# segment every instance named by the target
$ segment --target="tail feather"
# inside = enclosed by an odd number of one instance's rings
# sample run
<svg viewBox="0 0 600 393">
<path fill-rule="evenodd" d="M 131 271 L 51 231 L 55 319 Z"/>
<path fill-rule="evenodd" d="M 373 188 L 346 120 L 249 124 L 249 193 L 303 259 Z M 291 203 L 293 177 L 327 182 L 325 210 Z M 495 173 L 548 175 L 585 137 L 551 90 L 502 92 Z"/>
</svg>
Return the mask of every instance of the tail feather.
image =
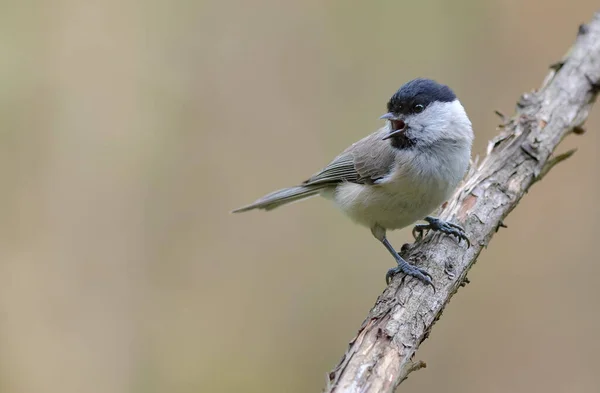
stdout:
<svg viewBox="0 0 600 393">
<path fill-rule="evenodd" d="M 261 198 L 249 205 L 233 210 L 232 213 L 236 213 L 243 212 L 255 209 L 267 210 L 271 210 L 285 204 L 311 197 L 312 196 L 317 195 L 322 187 L 296 186 L 275 191 Z"/>
</svg>

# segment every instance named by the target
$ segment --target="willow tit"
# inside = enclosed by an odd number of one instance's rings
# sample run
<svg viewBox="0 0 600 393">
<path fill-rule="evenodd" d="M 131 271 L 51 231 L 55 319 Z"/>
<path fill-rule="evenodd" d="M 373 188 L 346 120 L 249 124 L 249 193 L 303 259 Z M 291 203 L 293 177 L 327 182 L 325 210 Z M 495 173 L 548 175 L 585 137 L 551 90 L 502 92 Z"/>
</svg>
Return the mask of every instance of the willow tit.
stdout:
<svg viewBox="0 0 600 393">
<path fill-rule="evenodd" d="M 469 166 L 473 137 L 472 125 L 463 107 L 451 89 L 432 80 L 419 78 L 404 84 L 391 98 L 387 104 L 387 112 L 380 118 L 386 120 L 386 125 L 374 133 L 351 145 L 323 169 L 298 186 L 282 189 L 269 194 L 248 205 L 232 211 L 242 212 L 254 209 L 270 210 L 282 205 L 317 195 L 329 199 L 354 221 L 370 228 L 373 236 L 381 242 L 394 257 L 398 265 L 387 272 L 386 279 L 388 283 L 393 275 L 400 272 L 417 278 L 428 284 L 432 284 L 431 276 L 424 270 L 410 264 L 399 255 L 386 238 L 386 230 L 400 229 L 418 220 L 424 219 L 428 224 L 417 225 L 413 233 L 425 230 L 439 231 L 468 241 L 464 230 L 459 226 L 428 215 L 442 205 L 451 195 L 464 176 Z"/>
</svg>

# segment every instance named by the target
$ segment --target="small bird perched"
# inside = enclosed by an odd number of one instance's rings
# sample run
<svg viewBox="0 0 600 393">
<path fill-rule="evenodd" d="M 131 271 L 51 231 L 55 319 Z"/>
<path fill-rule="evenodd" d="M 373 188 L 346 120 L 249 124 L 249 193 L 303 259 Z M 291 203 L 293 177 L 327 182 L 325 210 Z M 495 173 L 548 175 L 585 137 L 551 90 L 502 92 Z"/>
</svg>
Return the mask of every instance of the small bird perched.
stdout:
<svg viewBox="0 0 600 393">
<path fill-rule="evenodd" d="M 469 241 L 463 229 L 459 226 L 428 215 L 440 206 L 449 198 L 464 176 L 469 166 L 473 137 L 472 125 L 463 107 L 451 89 L 430 79 L 419 78 L 404 84 L 391 98 L 387 104 L 387 112 L 380 118 L 387 120 L 386 125 L 374 133 L 351 145 L 323 169 L 298 186 L 282 189 L 269 194 L 246 206 L 232 212 L 242 212 L 255 209 L 271 210 L 282 205 L 317 195 L 330 199 L 354 221 L 370 228 L 373 236 L 383 244 L 396 260 L 398 266 L 387 271 L 386 279 L 388 283 L 393 275 L 400 272 L 432 285 L 431 276 L 424 270 L 410 264 L 399 255 L 386 238 L 386 231 L 403 228 L 418 220 L 424 219 L 428 224 L 417 225 L 413 233 L 428 230 L 439 231 Z"/>
</svg>

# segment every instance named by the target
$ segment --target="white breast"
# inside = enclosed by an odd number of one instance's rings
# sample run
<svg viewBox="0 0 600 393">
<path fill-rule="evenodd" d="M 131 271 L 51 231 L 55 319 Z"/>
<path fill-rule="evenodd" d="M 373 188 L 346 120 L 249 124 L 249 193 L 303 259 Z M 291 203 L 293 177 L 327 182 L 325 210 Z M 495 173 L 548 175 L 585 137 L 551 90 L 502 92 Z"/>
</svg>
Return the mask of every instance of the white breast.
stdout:
<svg viewBox="0 0 600 393">
<path fill-rule="evenodd" d="M 464 146 L 449 150 L 447 146 L 440 150 L 435 149 L 425 153 L 421 151 L 400 151 L 395 169 L 388 177 L 373 185 L 367 185 L 351 183 L 343 183 L 323 195 L 332 199 L 337 206 L 352 219 L 358 223 L 370 227 L 378 225 L 386 229 L 400 229 L 430 214 L 449 198 L 467 170 L 470 156 L 470 146 Z"/>
</svg>

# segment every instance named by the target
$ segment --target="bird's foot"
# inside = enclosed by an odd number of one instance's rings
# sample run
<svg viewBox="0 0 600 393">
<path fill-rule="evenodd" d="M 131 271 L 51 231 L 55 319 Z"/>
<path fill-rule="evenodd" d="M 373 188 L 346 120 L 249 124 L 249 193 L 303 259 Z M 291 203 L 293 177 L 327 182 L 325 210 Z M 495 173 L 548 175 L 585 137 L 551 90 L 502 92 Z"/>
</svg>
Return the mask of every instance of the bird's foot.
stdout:
<svg viewBox="0 0 600 393">
<path fill-rule="evenodd" d="M 403 273 L 406 275 L 414 277 L 429 285 L 433 287 L 432 278 L 430 274 L 425 270 L 412 265 L 407 262 L 403 259 L 399 257 L 398 261 L 398 266 L 393 268 L 389 269 L 386 275 L 386 283 L 389 285 L 393 276 L 399 273 Z"/>
<path fill-rule="evenodd" d="M 442 232 L 448 235 L 452 235 L 456 237 L 460 243 L 461 240 L 465 240 L 469 248 L 470 246 L 470 241 L 467 236 L 464 229 L 459 225 L 444 221 L 440 219 L 433 217 L 428 216 L 424 220 L 428 222 L 428 224 L 418 224 L 414 227 L 412 232 L 414 237 L 416 241 L 420 241 L 423 237 L 425 231 L 429 231 L 429 230 Z"/>
</svg>

